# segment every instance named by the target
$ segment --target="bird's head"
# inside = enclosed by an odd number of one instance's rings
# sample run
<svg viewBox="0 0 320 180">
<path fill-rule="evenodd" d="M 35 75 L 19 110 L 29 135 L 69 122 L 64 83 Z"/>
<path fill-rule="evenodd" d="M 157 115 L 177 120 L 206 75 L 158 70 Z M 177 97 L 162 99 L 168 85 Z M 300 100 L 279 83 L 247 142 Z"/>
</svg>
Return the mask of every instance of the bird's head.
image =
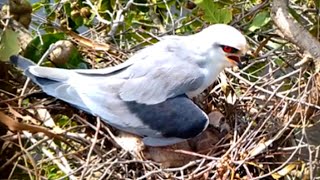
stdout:
<svg viewBox="0 0 320 180">
<path fill-rule="evenodd" d="M 196 34 L 197 38 L 202 40 L 201 44 L 207 46 L 207 51 L 211 52 L 214 61 L 221 63 L 224 67 L 241 66 L 241 56 L 245 55 L 247 48 L 247 42 L 243 34 L 239 31 L 233 27 L 225 24 L 216 24 L 208 27 L 204 29 L 200 32 Z"/>
</svg>

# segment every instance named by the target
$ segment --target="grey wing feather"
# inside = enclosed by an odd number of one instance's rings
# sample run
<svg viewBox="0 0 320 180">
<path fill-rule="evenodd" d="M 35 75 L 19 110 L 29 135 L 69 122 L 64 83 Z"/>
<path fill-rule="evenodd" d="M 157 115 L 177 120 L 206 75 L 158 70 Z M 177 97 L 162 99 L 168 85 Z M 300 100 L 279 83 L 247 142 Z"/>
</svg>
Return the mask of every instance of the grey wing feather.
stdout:
<svg viewBox="0 0 320 180">
<path fill-rule="evenodd" d="M 167 42 L 165 41 L 172 41 L 172 39 L 180 38 L 182 37 L 176 36 L 166 36 L 162 38 L 161 37 L 160 41 L 152 46 L 148 46 L 141 50 L 137 51 L 134 55 L 124 62 L 120 64 L 110 67 L 99 69 L 93 69 L 85 70 L 81 69 L 73 70 L 76 72 L 81 74 L 92 75 L 107 75 L 115 73 L 123 70 L 129 67 L 138 61 L 143 61 L 148 60 L 148 58 L 150 55 L 150 50 L 152 53 L 153 49 L 158 49 L 158 46 L 161 46 Z"/>
<path fill-rule="evenodd" d="M 184 94 L 190 91 L 194 91 L 202 85 L 204 80 L 204 76 L 197 66 L 192 64 L 183 62 L 179 63 L 178 62 L 174 64 L 173 63 L 171 69 L 166 68 L 162 67 L 155 67 L 143 76 L 139 77 L 132 77 L 126 81 L 120 90 L 120 96 L 123 100 L 128 101 L 134 101 L 138 103 L 151 104 L 156 104 L 162 102 L 171 97 L 174 97 L 178 95 Z"/>
<path fill-rule="evenodd" d="M 191 61 L 190 53 L 185 53 L 187 47 L 184 47 L 184 37 L 179 37 L 173 36 L 167 38 L 146 50 L 141 57 L 144 61 L 138 61 L 128 67 L 124 73 L 120 74 L 128 79 L 120 90 L 120 97 L 126 101 L 135 101 L 139 103 L 150 104 L 154 104 L 162 102 L 168 98 L 183 94 L 198 89 L 203 83 L 205 77 L 201 69 L 196 63 Z"/>
<path fill-rule="evenodd" d="M 99 69 L 84 69 L 86 70 L 81 69 L 73 70 L 76 72 L 80 74 L 89 75 L 106 75 L 114 73 L 125 69 L 130 66 L 135 62 L 131 60 L 128 60 L 124 62 L 115 66 Z"/>
</svg>

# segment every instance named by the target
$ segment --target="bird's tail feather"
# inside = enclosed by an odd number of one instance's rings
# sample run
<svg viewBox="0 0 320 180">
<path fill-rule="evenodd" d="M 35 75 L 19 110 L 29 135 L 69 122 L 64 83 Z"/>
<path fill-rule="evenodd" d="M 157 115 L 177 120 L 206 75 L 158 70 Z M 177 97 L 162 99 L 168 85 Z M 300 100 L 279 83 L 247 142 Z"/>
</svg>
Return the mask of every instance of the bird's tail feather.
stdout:
<svg viewBox="0 0 320 180">
<path fill-rule="evenodd" d="M 35 63 L 30 60 L 25 58 L 21 56 L 14 55 L 10 57 L 10 62 L 16 66 L 22 69 L 22 70 L 26 70 L 28 67 L 36 65 Z"/>
<path fill-rule="evenodd" d="M 38 85 L 43 89 L 47 86 L 50 85 L 52 86 L 53 85 L 57 83 L 58 82 L 50 79 L 35 76 L 34 74 L 29 71 L 30 67 L 35 66 L 36 64 L 30 60 L 21 56 L 14 55 L 10 57 L 10 62 L 14 65 L 18 67 L 23 70 L 25 75 L 31 79 L 32 81 Z"/>
<path fill-rule="evenodd" d="M 42 67 L 39 67 L 38 71 L 34 72 L 31 71 L 31 67 L 35 67 L 36 64 L 30 60 L 25 58 L 21 56 L 15 56 L 15 55 L 10 57 L 10 62 L 23 70 L 25 75 L 30 78 L 33 82 L 40 86 L 43 91 L 49 95 L 70 103 L 71 104 L 81 109 L 90 113 L 90 111 L 85 105 L 82 101 L 81 98 L 78 98 L 77 93 L 73 88 L 69 88 L 69 85 L 64 83 L 64 82 L 59 81 L 59 78 L 57 79 L 54 78 L 55 76 L 59 77 L 59 72 L 61 74 L 68 72 L 58 69 L 54 69 L 43 67 L 44 69 L 41 69 Z M 72 96 L 68 95 L 68 91 L 71 91 Z M 53 75 L 53 79 L 48 76 Z M 54 72 L 58 72 L 55 75 Z M 47 73 L 44 71 L 47 70 Z"/>
</svg>

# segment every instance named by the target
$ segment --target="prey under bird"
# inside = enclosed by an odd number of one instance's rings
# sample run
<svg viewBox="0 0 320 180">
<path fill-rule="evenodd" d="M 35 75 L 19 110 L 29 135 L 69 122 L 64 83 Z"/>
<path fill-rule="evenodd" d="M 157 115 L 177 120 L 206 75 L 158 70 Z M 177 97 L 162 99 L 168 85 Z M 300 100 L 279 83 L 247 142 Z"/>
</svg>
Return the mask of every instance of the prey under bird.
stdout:
<svg viewBox="0 0 320 180">
<path fill-rule="evenodd" d="M 71 70 L 37 66 L 31 61 L 20 56 L 11 56 L 11 62 L 25 71 L 25 75 L 42 88 L 45 93 L 69 103 L 78 108 L 101 118 L 107 123 L 121 130 L 141 136 L 145 145 L 154 146 L 164 146 L 174 144 L 196 136 L 206 129 L 208 125 L 208 116 L 192 102 L 189 98 L 197 95 L 214 82 L 220 72 L 227 67 L 241 65 L 240 58 L 246 51 L 247 43 L 245 38 L 238 30 L 228 25 L 216 24 L 210 26 L 195 34 L 186 36 L 166 36 L 158 42 L 139 51 L 123 63 L 115 66 L 101 69 L 77 70 Z"/>
</svg>

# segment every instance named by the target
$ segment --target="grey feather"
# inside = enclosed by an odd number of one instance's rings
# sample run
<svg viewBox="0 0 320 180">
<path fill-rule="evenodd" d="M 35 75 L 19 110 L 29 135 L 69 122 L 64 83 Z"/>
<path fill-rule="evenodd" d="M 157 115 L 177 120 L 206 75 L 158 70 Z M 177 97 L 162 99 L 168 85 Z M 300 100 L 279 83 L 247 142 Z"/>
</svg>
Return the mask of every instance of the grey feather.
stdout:
<svg viewBox="0 0 320 180">
<path fill-rule="evenodd" d="M 204 75 L 198 70 L 199 68 L 195 65 L 187 62 L 177 61 L 173 66 L 169 68 L 164 64 L 160 64 L 156 67 L 150 68 L 148 72 L 142 76 L 134 74 L 125 82 L 120 90 L 120 96 L 123 100 L 128 101 L 134 101 L 139 103 L 150 104 L 156 104 L 165 101 L 166 99 L 180 95 L 190 91 L 194 91 L 202 85 L 204 79 Z"/>
<path fill-rule="evenodd" d="M 196 135 L 200 133 L 206 128 L 207 122 L 207 117 L 201 110 L 186 97 L 172 98 L 181 95 L 198 88 L 202 83 L 204 77 L 197 65 L 189 62 L 190 57 L 184 55 L 180 49 L 183 44 L 183 38 L 174 36 L 171 38 L 166 38 L 153 46 L 150 46 L 140 51 L 122 65 L 98 70 L 70 70 L 36 66 L 26 59 L 19 56 L 15 56 L 11 57 L 11 61 L 23 69 L 25 74 L 29 77 L 37 84 L 48 94 L 71 104 L 87 112 L 100 117 L 109 124 L 119 129 L 139 135 L 143 137 L 148 145 L 161 146 L 179 142 Z M 156 54 L 150 55 L 150 49 L 154 52 L 153 48 L 159 49 Z M 173 122 L 176 127 L 172 127 Z M 167 124 L 166 120 L 171 122 Z M 166 131 L 170 129 L 170 133 Z"/>
<path fill-rule="evenodd" d="M 120 91 L 120 97 L 126 101 L 135 101 L 139 103 L 150 104 L 156 104 L 164 101 L 169 98 L 197 89 L 203 84 L 204 76 L 200 66 L 193 61 L 196 57 L 191 57 L 191 55 L 195 55 L 197 53 L 187 53 L 183 52 L 189 49 L 185 44 L 185 37 L 173 36 L 147 48 L 142 50 L 141 52 L 134 56 L 134 59 L 140 59 L 130 66 L 123 72 L 118 75 L 119 76 L 127 79 Z"/>
<path fill-rule="evenodd" d="M 162 138 L 148 137 L 144 137 L 143 140 L 144 144 L 150 146 L 167 146 L 169 144 L 174 144 L 185 141 L 185 139 L 177 138 Z"/>
</svg>

